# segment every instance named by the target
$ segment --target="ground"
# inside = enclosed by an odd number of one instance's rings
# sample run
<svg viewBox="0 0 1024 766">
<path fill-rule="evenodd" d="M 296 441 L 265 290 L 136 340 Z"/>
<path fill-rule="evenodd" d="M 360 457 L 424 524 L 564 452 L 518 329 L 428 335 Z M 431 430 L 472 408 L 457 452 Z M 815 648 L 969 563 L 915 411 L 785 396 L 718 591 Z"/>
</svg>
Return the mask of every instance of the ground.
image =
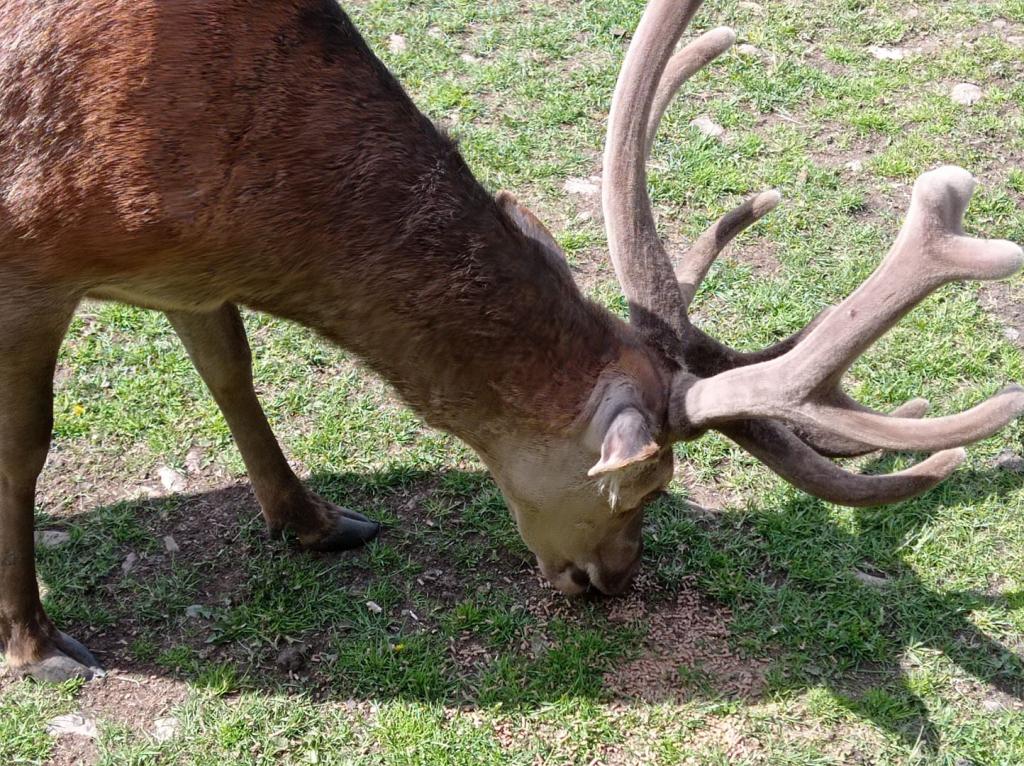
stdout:
<svg viewBox="0 0 1024 766">
<path fill-rule="evenodd" d="M 111 764 L 1021 764 L 1024 758 L 1024 475 L 1012 470 L 1021 447 L 1021 425 L 970 448 L 968 461 L 948 482 L 919 500 L 867 511 L 838 508 L 796 492 L 726 440 L 713 436 L 677 448 L 677 480 L 647 517 L 644 574 L 623 599 L 565 599 L 543 584 L 494 486 L 470 450 L 427 428 L 353 359 L 294 326 L 249 313 L 259 391 L 291 460 L 322 494 L 387 524 L 379 541 L 359 553 L 314 556 L 268 538 L 226 427 L 161 315 L 96 303 L 81 310 L 60 359 L 54 450 L 41 484 L 36 526 L 57 533 L 38 554 L 47 607 L 61 626 L 93 648 L 110 672 L 100 681 L 49 686 L 0 678 L 0 763 Z M 709 1 L 694 22 L 698 31 L 726 23 L 737 28 L 740 46 L 687 85 L 666 120 L 651 159 L 651 188 L 665 237 L 675 251 L 746 194 L 778 187 L 785 203 L 721 259 L 697 299 L 700 324 L 727 341 L 751 349 L 792 331 L 855 287 L 888 249 L 916 174 L 948 161 L 966 166 L 982 182 L 968 215 L 969 230 L 1024 243 L 1024 4 L 1019 0 L 800 0 L 766 3 Z M 597 194 L 604 123 L 618 65 L 643 7 L 640 0 L 371 2 L 346 7 L 422 108 L 456 135 L 472 168 L 491 189 L 511 188 L 551 225 L 585 291 L 621 313 L 624 304 L 606 259 Z M 919 308 L 850 371 L 851 392 L 876 407 L 926 395 L 940 414 L 962 408 L 1023 375 L 1024 295 L 1019 278 L 997 286 L 949 285 Z M 96 725 L 95 736 L 47 733 L 48 722 L 71 712 Z M 863 471 L 890 470 L 914 458 L 889 454 L 860 461 Z M 962 105 L 949 97 L 960 82 L 980 87 L 980 101 Z M 713 139 L 689 125 L 704 116 L 725 130 Z"/>
</svg>

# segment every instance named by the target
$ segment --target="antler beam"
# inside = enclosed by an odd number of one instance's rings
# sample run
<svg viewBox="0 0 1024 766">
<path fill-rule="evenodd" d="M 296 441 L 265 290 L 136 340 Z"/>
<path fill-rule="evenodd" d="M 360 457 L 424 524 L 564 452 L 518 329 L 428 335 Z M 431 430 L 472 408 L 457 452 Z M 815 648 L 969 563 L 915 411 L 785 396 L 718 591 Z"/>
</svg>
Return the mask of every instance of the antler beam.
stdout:
<svg viewBox="0 0 1024 766">
<path fill-rule="evenodd" d="M 913 497 L 940 482 L 964 458 L 959 446 L 987 437 L 1024 411 L 1024 389 L 1012 385 L 966 413 L 921 420 L 929 405 L 924 399 L 911 400 L 887 415 L 860 405 L 841 390 L 840 380 L 854 360 L 928 294 L 951 280 L 1000 279 L 1017 271 L 1024 261 L 1021 249 L 1008 241 L 975 239 L 964 235 L 961 221 L 976 182 L 961 168 L 945 167 L 922 175 L 915 184 L 908 216 L 890 252 L 872 276 L 845 301 L 822 312 L 802 331 L 760 352 L 739 352 L 717 342 L 692 324 L 687 312 L 702 280 L 721 251 L 739 233 L 776 207 L 781 199 L 776 191 L 760 192 L 721 217 L 694 242 L 675 269 L 658 236 L 647 191 L 646 162 L 663 115 L 682 83 L 733 45 L 735 34 L 727 28 L 712 29 L 673 54 L 675 45 L 702 2 L 698 0 L 651 0 L 640 22 L 622 68 L 610 112 L 604 163 L 603 206 L 613 266 L 629 302 L 632 323 L 676 366 L 665 439 L 692 439 L 710 427 L 722 431 L 791 483 L 818 497 L 851 505 L 879 504 Z M 843 471 L 825 457 L 860 455 L 878 448 L 941 451 L 909 470 L 886 476 L 862 476 Z"/>
<path fill-rule="evenodd" d="M 1024 389 L 1011 385 L 987 401 L 959 415 L 923 420 L 887 416 L 852 405 L 848 398 L 835 395 L 838 380 L 858 356 L 928 294 L 945 283 L 956 280 L 1005 278 L 1024 265 L 1024 254 L 1018 246 L 1005 240 L 984 240 L 967 237 L 962 233 L 962 217 L 976 182 L 961 168 L 945 167 L 922 175 L 915 184 L 907 219 L 891 251 L 865 283 L 824 317 L 817 327 L 788 352 L 771 361 L 739 368 L 695 382 L 686 392 L 682 416 L 690 427 L 702 428 L 740 418 L 773 418 L 884 448 L 930 450 L 962 445 L 987 437 L 1024 412 Z"/>
</svg>

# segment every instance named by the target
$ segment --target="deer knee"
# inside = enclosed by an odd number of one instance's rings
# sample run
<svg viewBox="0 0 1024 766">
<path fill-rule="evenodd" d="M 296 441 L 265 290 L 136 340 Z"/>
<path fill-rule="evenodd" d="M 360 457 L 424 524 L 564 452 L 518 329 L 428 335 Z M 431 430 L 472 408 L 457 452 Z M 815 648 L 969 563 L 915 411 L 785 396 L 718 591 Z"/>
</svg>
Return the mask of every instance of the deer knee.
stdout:
<svg viewBox="0 0 1024 766">
<path fill-rule="evenodd" d="M 202 364 L 196 364 L 202 377 L 215 398 L 228 397 L 243 391 L 247 392 L 252 389 L 253 381 L 251 362 L 251 354 L 247 347 L 228 351 L 214 358 L 203 360 Z"/>
</svg>

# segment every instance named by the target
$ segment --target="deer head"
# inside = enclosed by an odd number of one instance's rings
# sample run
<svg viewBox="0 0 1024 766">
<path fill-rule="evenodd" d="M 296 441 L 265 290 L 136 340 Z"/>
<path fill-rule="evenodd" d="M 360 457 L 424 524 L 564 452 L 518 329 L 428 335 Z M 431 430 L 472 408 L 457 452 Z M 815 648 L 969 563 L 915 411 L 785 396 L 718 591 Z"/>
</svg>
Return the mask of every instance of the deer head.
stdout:
<svg viewBox="0 0 1024 766">
<path fill-rule="evenodd" d="M 650 0 L 621 69 L 610 112 L 604 158 L 603 203 L 611 260 L 628 302 L 633 339 L 616 368 L 599 381 L 580 420 L 576 442 L 533 445 L 504 454 L 495 473 L 527 543 L 538 556 L 543 572 L 558 588 L 573 594 L 592 584 L 606 593 L 622 589 L 639 565 L 643 501 L 667 486 L 672 474 L 672 445 L 717 429 L 798 488 L 830 502 L 857 507 L 893 503 L 920 495 L 947 477 L 965 458 L 962 446 L 990 436 L 1024 411 L 1024 389 L 1013 385 L 962 414 L 922 420 L 929 403 L 916 398 L 886 415 L 863 406 L 842 392 L 842 377 L 854 360 L 928 294 L 951 280 L 1000 279 L 1015 273 L 1024 261 L 1021 249 L 1009 241 L 976 239 L 964 234 L 961 222 L 976 182 L 966 170 L 946 166 L 922 175 L 915 184 L 908 214 L 892 248 L 874 273 L 848 298 L 824 312 L 796 335 L 754 354 L 736 351 L 709 337 L 692 323 L 688 311 L 696 291 L 716 257 L 733 237 L 777 206 L 781 198 L 775 190 L 757 194 L 710 226 L 674 264 L 657 235 L 646 183 L 645 163 L 662 116 L 681 84 L 730 47 L 736 36 L 727 27 L 711 30 L 676 52 L 675 47 L 701 0 Z M 859 475 L 840 468 L 829 457 L 856 456 L 878 449 L 923 451 L 935 453 L 907 470 L 887 475 Z M 522 229 L 549 248 L 558 248 L 535 219 L 505 200 Z M 536 509 L 559 507 L 559 524 L 554 526 Z"/>
</svg>

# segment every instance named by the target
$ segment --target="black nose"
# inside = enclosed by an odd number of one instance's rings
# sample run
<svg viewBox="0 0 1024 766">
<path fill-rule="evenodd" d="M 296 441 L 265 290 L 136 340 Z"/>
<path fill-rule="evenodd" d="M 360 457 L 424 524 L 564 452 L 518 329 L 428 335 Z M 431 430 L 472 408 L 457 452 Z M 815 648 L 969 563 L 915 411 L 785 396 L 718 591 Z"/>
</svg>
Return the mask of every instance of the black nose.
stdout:
<svg viewBox="0 0 1024 766">
<path fill-rule="evenodd" d="M 582 588 L 586 588 L 590 586 L 591 582 L 588 573 L 584 570 L 572 564 L 570 572 L 570 576 L 573 582 L 578 586 Z"/>
</svg>

